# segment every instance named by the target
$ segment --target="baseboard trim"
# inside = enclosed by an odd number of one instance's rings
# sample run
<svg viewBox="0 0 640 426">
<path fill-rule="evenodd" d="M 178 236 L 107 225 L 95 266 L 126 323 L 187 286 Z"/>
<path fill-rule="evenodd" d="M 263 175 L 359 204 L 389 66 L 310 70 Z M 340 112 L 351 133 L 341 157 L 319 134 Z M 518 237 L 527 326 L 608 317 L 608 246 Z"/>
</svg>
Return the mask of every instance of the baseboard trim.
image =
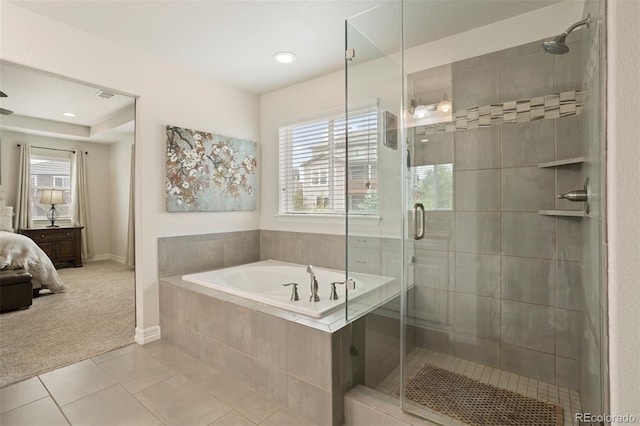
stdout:
<svg viewBox="0 0 640 426">
<path fill-rule="evenodd" d="M 95 255 L 92 257 L 87 259 L 83 259 L 83 262 L 91 262 L 98 261 L 109 260 L 111 259 L 111 255 L 109 254 L 103 254 L 99 255 Z"/>
<path fill-rule="evenodd" d="M 111 254 L 100 254 L 87 259 L 83 259 L 83 262 L 93 262 L 98 261 L 111 260 L 117 262 L 121 264 L 125 264 L 126 260 L 124 257 Z"/>
<path fill-rule="evenodd" d="M 139 344 L 143 345 L 161 339 L 161 331 L 160 326 L 155 326 L 145 329 L 141 329 L 136 326 L 134 340 Z"/>
</svg>

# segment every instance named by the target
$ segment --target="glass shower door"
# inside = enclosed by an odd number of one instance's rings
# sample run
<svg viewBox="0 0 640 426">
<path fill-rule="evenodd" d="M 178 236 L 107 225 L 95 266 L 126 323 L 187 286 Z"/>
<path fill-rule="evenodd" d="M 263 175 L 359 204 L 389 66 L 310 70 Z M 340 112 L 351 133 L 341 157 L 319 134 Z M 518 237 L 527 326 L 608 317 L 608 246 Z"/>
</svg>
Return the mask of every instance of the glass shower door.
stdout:
<svg viewBox="0 0 640 426">
<path fill-rule="evenodd" d="M 394 398 L 404 411 L 441 423 L 573 425 L 575 413 L 606 411 L 606 339 L 604 328 L 606 299 L 601 235 L 604 228 L 603 188 L 604 119 L 603 62 L 603 2 L 594 0 L 549 4 L 509 2 L 498 6 L 494 1 L 404 1 L 387 2 L 346 22 L 347 55 L 346 80 L 347 260 L 348 277 L 360 280 L 347 294 L 347 319 L 360 321 L 353 338 L 354 346 L 364 349 L 362 384 Z M 559 198 L 558 194 L 580 194 L 586 190 L 590 203 Z M 547 54 L 541 42 L 565 43 Z M 484 22 L 483 27 L 465 26 L 463 16 L 470 22 Z M 369 123 L 375 109 L 377 116 L 375 132 Z M 501 406 L 498 401 L 511 401 L 511 408 Z M 556 37 L 569 28 L 575 29 L 563 37 Z"/>
<path fill-rule="evenodd" d="M 399 295 L 403 264 L 401 240 L 403 221 L 397 210 L 402 200 L 402 175 L 403 143 L 400 136 L 401 104 L 400 32 L 399 28 L 401 8 L 399 2 L 388 2 L 345 23 L 346 48 L 346 146 L 345 166 L 347 181 L 345 197 L 347 215 L 347 275 L 356 282 L 347 281 L 347 320 L 352 321 L 374 311 L 384 311 L 387 319 L 399 322 L 400 314 Z M 399 362 L 398 341 L 388 349 L 395 354 L 385 354 L 388 363 Z M 384 17 L 388 25 L 385 32 L 372 31 L 371 23 Z M 400 330 L 398 323 L 395 335 Z"/>
<path fill-rule="evenodd" d="M 604 228 L 602 161 L 604 150 L 603 121 L 603 1 L 590 1 L 522 11 L 506 20 L 490 20 L 492 2 L 428 2 L 403 1 L 403 51 L 405 130 L 411 159 L 406 182 L 407 208 L 420 203 L 417 227 L 422 237 L 406 244 L 412 251 L 413 275 L 407 274 L 403 328 L 404 341 L 400 397 L 403 410 L 438 423 L 573 425 L 577 413 L 605 411 L 603 390 L 606 365 L 606 343 L 602 334 L 605 300 L 601 235 Z M 450 36 L 419 39 L 432 17 L 459 22 L 461 12 L 489 21 L 486 28 L 469 28 Z M 554 42 L 555 49 L 543 49 L 544 42 Z M 548 23 L 561 16 L 556 27 Z M 454 11 L 456 3 L 467 10 Z M 588 207 L 579 195 L 588 197 Z"/>
</svg>

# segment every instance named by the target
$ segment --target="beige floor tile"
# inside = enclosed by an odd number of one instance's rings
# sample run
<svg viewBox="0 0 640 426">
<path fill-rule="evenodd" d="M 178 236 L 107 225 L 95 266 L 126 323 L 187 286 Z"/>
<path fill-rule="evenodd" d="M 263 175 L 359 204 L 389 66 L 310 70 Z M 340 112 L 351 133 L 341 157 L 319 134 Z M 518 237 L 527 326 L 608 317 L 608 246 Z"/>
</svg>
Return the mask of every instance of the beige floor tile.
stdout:
<svg viewBox="0 0 640 426">
<path fill-rule="evenodd" d="M 67 425 L 69 424 L 60 410 L 51 397 L 45 397 L 0 415 L 0 425 L 13 426 L 34 426 Z"/>
<path fill-rule="evenodd" d="M 236 402 L 242 400 L 253 392 L 246 386 L 222 373 L 218 373 L 212 377 L 202 381 L 199 385 L 219 400 L 231 406 Z"/>
<path fill-rule="evenodd" d="M 49 395 L 47 391 L 38 378 L 36 377 L 20 382 L 19 382 L 1 389 L 0 390 L 0 414 L 14 409 L 45 397 Z"/>
<path fill-rule="evenodd" d="M 232 410 L 217 420 L 212 423 L 211 422 L 211 426 L 255 426 L 255 423 L 250 420 L 236 411 Z"/>
<path fill-rule="evenodd" d="M 41 375 L 40 378 L 59 406 L 63 406 L 74 401 L 106 388 L 110 387 L 116 384 L 113 378 L 95 363 L 91 358 Z"/>
<path fill-rule="evenodd" d="M 142 351 L 170 369 L 176 374 L 180 374 L 189 380 L 195 383 L 199 383 L 206 379 L 214 376 L 218 372 L 197 359 L 186 354 L 178 349 L 174 346 L 162 340 L 159 340 L 142 346 Z"/>
<path fill-rule="evenodd" d="M 137 400 L 131 395 L 120 385 L 115 385 L 110 388 L 98 392 L 63 407 L 62 409 L 72 425 L 80 425 L 84 426 L 97 425 L 107 425 L 111 426 L 128 425 L 144 426 L 149 425 L 158 425 L 162 423 Z"/>
<path fill-rule="evenodd" d="M 136 343 L 133 343 L 128 345 L 96 356 L 92 358 L 96 363 L 101 363 L 114 358 L 122 355 L 128 353 L 135 351 L 141 348 L 143 346 Z"/>
<path fill-rule="evenodd" d="M 256 423 L 260 423 L 275 413 L 280 407 L 279 403 L 263 398 L 255 392 L 251 392 L 244 397 L 244 398 L 233 403 L 232 407 L 237 411 L 251 420 Z"/>
<path fill-rule="evenodd" d="M 136 398 L 141 402 L 166 425 L 188 425 L 192 426 L 201 425 L 207 425 L 231 411 L 231 407 L 216 399 L 197 385 L 180 376 L 175 376 L 135 394 Z"/>
<path fill-rule="evenodd" d="M 308 420 L 303 418 L 297 414 L 283 407 L 279 409 L 272 415 L 260 424 L 263 426 L 314 426 L 314 424 Z"/>
<path fill-rule="evenodd" d="M 156 384 L 173 376 L 175 374 L 165 366 L 140 350 L 135 350 L 100 363 L 100 366 L 131 393 L 136 393 L 148 387 Z"/>
</svg>

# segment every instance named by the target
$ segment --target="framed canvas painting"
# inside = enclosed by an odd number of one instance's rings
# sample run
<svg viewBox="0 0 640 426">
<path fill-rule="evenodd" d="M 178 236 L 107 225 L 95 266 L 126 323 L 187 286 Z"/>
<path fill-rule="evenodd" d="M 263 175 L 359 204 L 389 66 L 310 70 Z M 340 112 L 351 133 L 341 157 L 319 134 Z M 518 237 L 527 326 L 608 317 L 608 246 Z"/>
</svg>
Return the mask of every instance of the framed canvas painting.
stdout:
<svg viewBox="0 0 640 426">
<path fill-rule="evenodd" d="M 220 211 L 256 210 L 257 156 L 257 142 L 250 141 L 174 126 L 166 126 L 167 157 L 166 196 L 166 207 L 168 212 Z"/>
</svg>

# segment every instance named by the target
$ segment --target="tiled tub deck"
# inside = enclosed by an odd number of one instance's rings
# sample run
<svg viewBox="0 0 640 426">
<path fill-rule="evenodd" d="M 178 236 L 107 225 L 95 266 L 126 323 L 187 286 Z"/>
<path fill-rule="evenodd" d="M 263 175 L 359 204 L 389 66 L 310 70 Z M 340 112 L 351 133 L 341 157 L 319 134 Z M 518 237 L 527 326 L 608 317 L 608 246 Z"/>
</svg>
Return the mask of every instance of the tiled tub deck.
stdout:
<svg viewBox="0 0 640 426">
<path fill-rule="evenodd" d="M 326 425 L 341 425 L 344 419 L 343 396 L 350 386 L 351 338 L 350 327 L 345 327 L 344 312 L 339 311 L 317 322 L 234 296 L 183 281 L 178 277 L 160 279 L 160 323 L 163 339 L 212 367 L 226 372 L 253 390 L 317 424 Z"/>
</svg>

